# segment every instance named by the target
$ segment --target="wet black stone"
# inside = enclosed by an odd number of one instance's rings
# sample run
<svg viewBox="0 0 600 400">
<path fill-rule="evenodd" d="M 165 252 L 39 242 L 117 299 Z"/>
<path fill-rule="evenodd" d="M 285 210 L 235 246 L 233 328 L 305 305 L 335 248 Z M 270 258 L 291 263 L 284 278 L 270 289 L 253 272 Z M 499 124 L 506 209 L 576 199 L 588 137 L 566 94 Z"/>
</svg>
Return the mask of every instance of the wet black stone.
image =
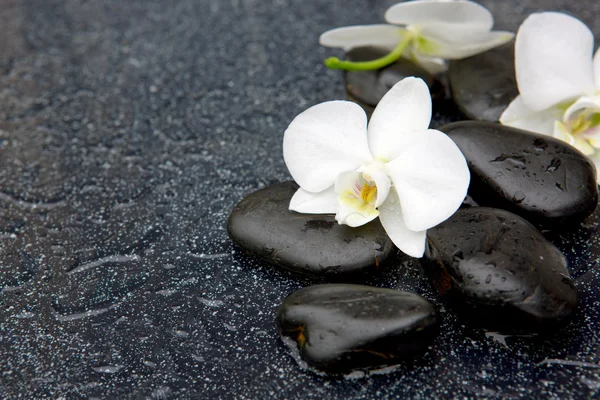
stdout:
<svg viewBox="0 0 600 400">
<path fill-rule="evenodd" d="M 498 121 L 500 116 L 513 99 L 518 95 L 518 89 L 516 81 L 514 66 L 514 41 L 504 45 L 465 59 L 450 62 L 448 73 L 448 79 L 454 100 L 461 112 L 471 119 L 494 122 Z"/>
<path fill-rule="evenodd" d="M 441 126 L 440 130 L 448 134 L 456 143 L 467 159 L 471 173 L 471 183 L 468 192 L 479 205 L 501 208 L 514 212 L 536 224 L 551 226 L 579 222 L 595 211 L 598 200 L 595 168 L 588 158 L 576 149 L 561 141 L 554 138 L 488 122 L 464 121 Z"/>
<path fill-rule="evenodd" d="M 360 369 L 366 369 L 396 364 L 411 357 L 424 353 L 438 333 L 438 323 L 435 309 L 433 305 L 417 294 L 367 286 L 342 284 L 327 284 L 308 287 L 297 291 L 286 298 L 277 313 L 277 324 L 281 335 L 295 341 L 299 349 L 301 358 L 310 366 L 327 372 L 344 373 Z"/>
<path fill-rule="evenodd" d="M 453 217 L 427 232 L 428 244 L 422 264 L 438 290 L 447 301 L 454 305 L 456 310 L 479 325 L 505 332 L 541 331 L 564 320 L 577 309 L 577 293 L 567 267 L 566 259 L 558 249 L 544 238 L 536 228 L 519 216 L 503 210 L 475 207 L 458 211 Z"/>
<path fill-rule="evenodd" d="M 242 200 L 233 210 L 228 221 L 228 231 L 232 240 L 243 249 L 271 263 L 297 273 L 335 279 L 343 279 L 348 276 L 377 271 L 395 251 L 393 244 L 386 234 L 378 220 L 357 228 L 337 224 L 333 215 L 301 214 L 288 210 L 289 202 L 298 187 L 293 181 L 276 184 L 251 194 Z"/>
<path fill-rule="evenodd" d="M 414 76 L 422 78 L 430 88 L 432 95 L 435 99 L 443 95 L 443 88 L 434 76 L 418 65 L 402 57 L 401 59 L 379 70 L 365 71 L 347 71 L 344 73 L 347 94 L 349 99 L 362 106 L 365 110 L 370 115 L 383 96 L 398 82 L 407 77 Z M 346 54 L 346 59 L 352 61 L 368 61 L 377 59 L 386 55 L 390 52 L 385 49 L 369 46 L 352 48 Z"/>
</svg>

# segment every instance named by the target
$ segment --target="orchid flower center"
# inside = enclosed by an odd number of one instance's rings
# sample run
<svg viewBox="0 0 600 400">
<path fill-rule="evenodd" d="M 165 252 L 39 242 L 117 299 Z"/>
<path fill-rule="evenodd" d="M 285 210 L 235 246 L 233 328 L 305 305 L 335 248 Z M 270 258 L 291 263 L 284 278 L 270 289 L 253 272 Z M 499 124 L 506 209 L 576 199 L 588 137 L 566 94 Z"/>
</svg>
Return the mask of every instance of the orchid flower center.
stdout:
<svg viewBox="0 0 600 400">
<path fill-rule="evenodd" d="M 594 155 L 600 148 L 600 110 L 594 106 L 587 108 L 582 108 L 571 113 L 567 111 L 562 121 L 557 121 L 557 125 L 558 130 L 555 130 L 555 136 L 574 146 L 588 156 Z"/>
<path fill-rule="evenodd" d="M 372 203 L 376 200 L 377 194 L 377 189 L 376 185 L 371 185 L 368 183 L 364 183 L 361 189 L 360 190 L 360 195 L 362 199 L 365 203 Z"/>
<path fill-rule="evenodd" d="M 369 179 L 370 177 L 364 173 L 356 172 L 347 183 L 345 190 L 340 191 L 338 198 L 339 202 L 357 210 L 374 210 L 377 198 L 378 190 L 375 182 Z"/>
<path fill-rule="evenodd" d="M 384 161 L 376 159 L 371 162 L 362 166 L 357 170 L 344 173 L 339 177 L 336 185 L 336 189 L 340 205 L 347 207 L 357 213 L 365 215 L 371 213 L 377 213 L 377 207 L 384 201 L 388 194 L 391 184 L 390 179 L 385 171 Z"/>
<path fill-rule="evenodd" d="M 583 137 L 587 133 L 592 129 L 597 128 L 600 124 L 600 113 L 596 112 L 588 112 L 584 111 L 570 118 L 566 123 L 566 127 L 571 134 L 575 136 L 582 134 Z"/>
</svg>

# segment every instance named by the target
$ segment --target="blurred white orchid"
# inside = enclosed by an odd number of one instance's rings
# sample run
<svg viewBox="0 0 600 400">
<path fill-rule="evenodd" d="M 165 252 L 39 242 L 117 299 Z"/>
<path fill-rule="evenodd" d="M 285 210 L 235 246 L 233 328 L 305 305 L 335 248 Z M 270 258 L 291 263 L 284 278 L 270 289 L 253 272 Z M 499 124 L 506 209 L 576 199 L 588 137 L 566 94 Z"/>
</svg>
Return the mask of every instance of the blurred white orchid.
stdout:
<svg viewBox="0 0 600 400">
<path fill-rule="evenodd" d="M 348 101 L 331 101 L 313 106 L 296 117 L 285 132 L 283 143 L 284 160 L 292 176 L 300 187 L 291 200 L 289 209 L 302 213 L 335 214 L 337 222 L 354 227 L 365 224 L 379 216 L 382 225 L 391 239 L 401 251 L 413 257 L 422 257 L 424 252 L 426 230 L 446 220 L 459 208 L 467 192 L 470 176 L 465 158 L 453 141 L 440 131 L 428 129 L 431 117 L 431 99 L 427 85 L 420 79 L 411 77 L 398 82 L 382 99 L 376 108 L 368 125 L 365 113 L 360 106 Z"/>
<path fill-rule="evenodd" d="M 499 119 L 502 124 L 553 136 L 573 145 L 593 160 L 600 174 L 600 50 L 594 55 L 594 36 L 587 26 L 577 19 L 562 13 L 545 12 L 533 14 L 524 21 L 517 34 L 515 45 L 515 68 L 519 94 L 511 103 Z"/>
<path fill-rule="evenodd" d="M 394 62 L 403 56 L 420 65 L 432 74 L 442 72 L 447 68 L 444 60 L 462 59 L 485 51 L 510 41 L 514 36 L 511 32 L 491 31 L 493 24 L 493 18 L 489 10 L 478 4 L 467 0 L 446 1 L 434 0 L 415 0 L 397 4 L 388 9 L 385 14 L 386 21 L 391 24 L 352 26 L 334 29 L 321 34 L 320 44 L 327 47 L 341 48 L 346 51 L 358 46 L 376 46 L 391 50 L 389 54 L 377 60 L 362 62 L 341 61 L 333 56 L 324 62 L 329 68 L 349 70 L 369 70 L 381 68 Z"/>
</svg>

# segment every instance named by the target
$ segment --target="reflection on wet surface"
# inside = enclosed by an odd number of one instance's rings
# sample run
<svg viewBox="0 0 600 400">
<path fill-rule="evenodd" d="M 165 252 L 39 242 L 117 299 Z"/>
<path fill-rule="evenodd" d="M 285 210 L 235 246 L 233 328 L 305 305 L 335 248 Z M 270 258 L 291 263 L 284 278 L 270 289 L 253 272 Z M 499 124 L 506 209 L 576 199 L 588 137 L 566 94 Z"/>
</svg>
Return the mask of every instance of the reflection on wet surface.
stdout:
<svg viewBox="0 0 600 400">
<path fill-rule="evenodd" d="M 379 22 L 388 4 L 358 1 L 305 2 L 207 1 L 43 1 L 0 1 L 0 209 L 0 385 L 3 398 L 29 397 L 214 398 L 351 398 L 479 396 L 498 397 L 589 397 L 600 389 L 598 341 L 600 287 L 598 212 L 577 230 L 545 234 L 566 254 L 581 297 L 581 309 L 565 329 L 547 338 L 512 336 L 500 338 L 464 325 L 440 301 L 415 262 L 403 261 L 369 283 L 417 292 L 437 304 L 442 321 L 441 334 L 421 364 L 364 380 L 330 380 L 300 370 L 278 339 L 273 316 L 283 297 L 309 283 L 242 254 L 228 239 L 224 224 L 233 206 L 246 194 L 289 177 L 281 155 L 281 135 L 293 117 L 310 105 L 345 96 L 342 74 L 325 70 L 321 62 L 331 51 L 317 47 L 317 34 L 338 25 Z M 548 5 L 542 1 L 484 3 L 495 13 L 499 28 L 516 29 L 524 14 Z M 582 18 L 598 33 L 600 22 L 592 19 L 600 10 L 596 2 L 574 3 L 562 1 L 556 5 Z M 435 112 L 435 126 L 459 118 L 440 109 Z"/>
</svg>

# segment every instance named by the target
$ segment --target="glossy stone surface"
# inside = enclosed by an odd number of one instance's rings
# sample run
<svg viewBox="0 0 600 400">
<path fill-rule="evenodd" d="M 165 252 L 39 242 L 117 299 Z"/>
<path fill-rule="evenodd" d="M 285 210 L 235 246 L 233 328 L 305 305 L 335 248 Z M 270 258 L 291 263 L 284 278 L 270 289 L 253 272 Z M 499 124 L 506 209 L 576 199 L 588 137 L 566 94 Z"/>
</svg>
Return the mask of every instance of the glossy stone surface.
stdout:
<svg viewBox="0 0 600 400">
<path fill-rule="evenodd" d="M 461 112 L 470 119 L 484 121 L 497 122 L 503 112 L 514 98 L 518 95 L 518 89 L 516 81 L 514 65 L 514 41 L 504 45 L 465 59 L 451 61 L 449 65 L 448 78 L 453 98 Z"/>
<path fill-rule="evenodd" d="M 598 200 L 595 166 L 581 152 L 557 139 L 492 123 L 468 121 L 444 125 L 440 129 L 451 137 L 461 150 L 467 159 L 471 173 L 471 183 L 468 192 L 479 205 L 502 208 L 516 213 L 537 224 L 552 226 L 557 226 L 567 223 L 571 224 L 583 220 L 595 210 Z"/>
<path fill-rule="evenodd" d="M 443 89 L 435 77 L 418 65 L 402 57 L 401 59 L 390 65 L 378 70 L 368 71 L 344 71 L 346 89 L 348 98 L 362 106 L 367 112 L 370 115 L 383 96 L 387 93 L 388 90 L 401 80 L 407 77 L 414 76 L 422 78 L 429 87 L 432 92 L 434 98 L 439 97 Z M 352 61 L 369 61 L 377 59 L 386 55 L 389 51 L 381 48 L 366 46 L 364 47 L 357 47 L 350 50 L 345 54 L 345 59 Z"/>
<path fill-rule="evenodd" d="M 448 220 L 427 232 L 428 244 L 423 264 L 439 292 L 461 312 L 479 325 L 505 332 L 544 332 L 548 327 L 563 321 L 577 309 L 577 293 L 567 267 L 566 259 L 558 249 L 553 245 L 532 225 L 516 215 L 503 210 L 475 207 L 461 210 Z"/>
<path fill-rule="evenodd" d="M 266 261 L 296 273 L 338 280 L 348 279 L 352 275 L 377 274 L 380 269 L 397 251 L 378 220 L 357 228 L 341 225 L 336 222 L 334 215 L 301 214 L 289 210 L 289 203 L 298 186 L 292 181 L 273 185 L 248 195 L 233 210 L 228 221 L 228 232 L 232 240 L 239 246 L 251 254 L 261 257 Z"/>
<path fill-rule="evenodd" d="M 295 341 L 302 359 L 311 367 L 331 373 L 347 373 L 354 370 L 375 368 L 398 363 L 424 353 L 437 335 L 439 326 L 434 306 L 424 298 L 416 294 L 390 289 L 384 289 L 360 285 L 333 284 L 311 286 L 297 291 L 286 298 L 277 313 L 277 325 L 282 336 L 288 337 Z"/>
<path fill-rule="evenodd" d="M 473 328 L 442 303 L 417 262 L 403 259 L 366 284 L 419 293 L 435 304 L 440 314 L 440 332 L 430 351 L 390 374 L 361 379 L 330 379 L 301 370 L 281 342 L 273 318 L 285 297 L 307 283 L 243 253 L 231 241 L 226 230 L 227 219 L 235 205 L 251 192 L 290 178 L 281 155 L 282 134 L 292 119 L 312 104 L 346 97 L 342 72 L 325 69 L 323 59 L 343 52 L 318 46 L 318 34 L 334 27 L 379 22 L 390 3 L 359 0 L 308 1 L 108 0 L 0 1 L 0 353 L 0 399 L 53 399 L 336 399 L 535 398 L 584 399 L 596 397 L 600 383 L 600 242 L 600 211 L 571 229 L 553 230 L 551 239 L 567 257 L 581 297 L 579 310 L 567 325 L 549 337 L 508 336 Z M 528 13 L 549 8 L 544 0 L 481 1 L 494 15 L 495 28 L 515 31 Z M 557 0 L 552 6 L 581 18 L 595 32 L 600 34 L 600 2 Z M 460 117 L 449 112 L 435 112 L 432 127 Z"/>
</svg>

